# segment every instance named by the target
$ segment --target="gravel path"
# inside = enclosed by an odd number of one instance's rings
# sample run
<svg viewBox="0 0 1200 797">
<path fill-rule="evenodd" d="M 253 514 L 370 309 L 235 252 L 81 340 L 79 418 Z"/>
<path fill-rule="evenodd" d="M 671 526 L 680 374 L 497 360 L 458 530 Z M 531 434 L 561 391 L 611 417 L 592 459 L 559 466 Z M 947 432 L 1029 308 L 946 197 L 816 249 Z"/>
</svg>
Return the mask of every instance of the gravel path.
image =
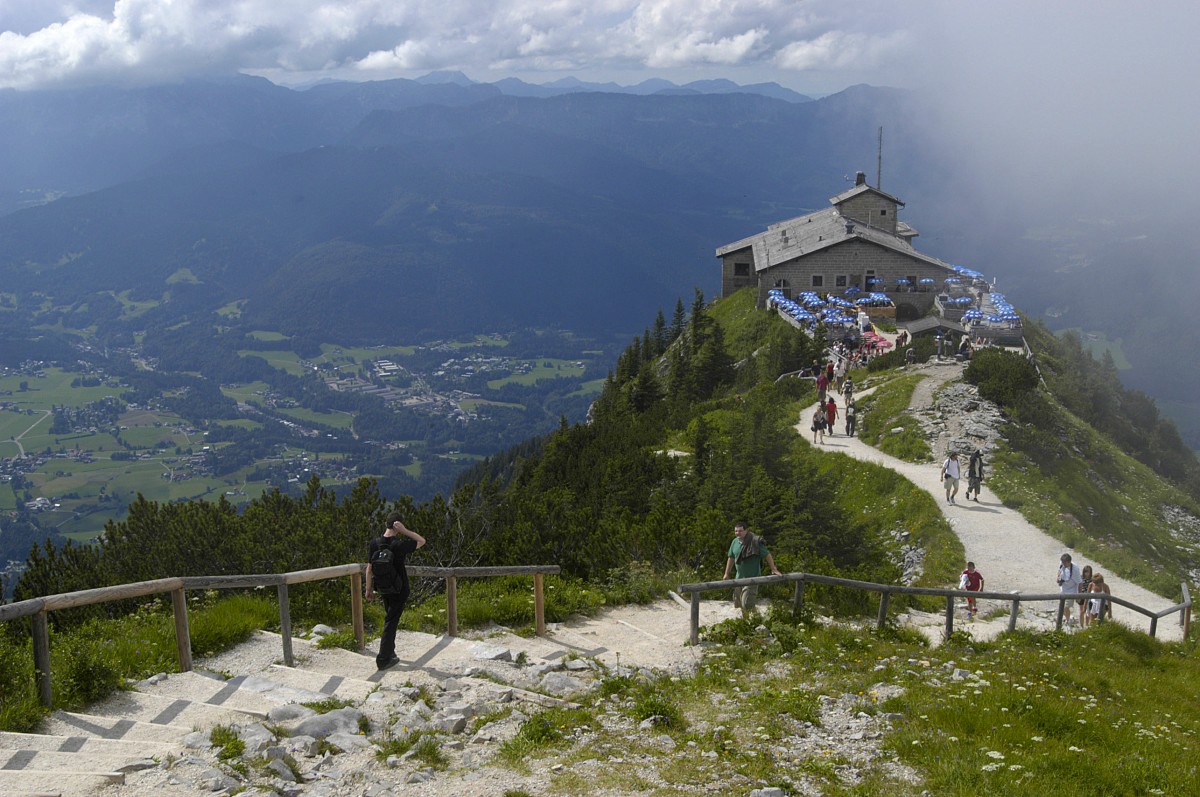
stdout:
<svg viewBox="0 0 1200 797">
<path fill-rule="evenodd" d="M 984 483 L 978 502 L 965 500 L 966 478 L 962 480 L 956 504 L 948 504 L 939 478 L 940 464 L 945 455 L 947 441 L 955 437 L 956 428 L 951 425 L 946 434 L 931 443 L 938 462 L 919 464 L 906 462 L 886 454 L 856 438 L 826 434 L 821 450 L 840 453 L 894 470 L 931 494 L 964 546 L 966 559 L 974 561 L 985 579 L 985 591 L 1044 593 L 1057 592 L 1055 580 L 1060 555 L 1068 551 L 1079 568 L 1090 564 L 1097 572 L 1103 572 L 1113 594 L 1156 612 L 1175 603 L 1130 582 L 1061 543 L 1027 521 L 1020 513 L 1003 505 Z M 917 365 L 915 370 L 929 374 L 914 390 L 910 411 L 932 407 L 933 393 L 945 383 L 961 377 L 963 368 L 959 363 Z M 1114 606 L 1114 618 L 1132 627 L 1148 631 L 1149 619 L 1124 607 Z M 1157 634 L 1161 639 L 1178 640 L 1183 636 L 1176 615 L 1159 621 Z M 1007 627 L 1007 616 L 995 620 L 971 624 L 972 633 L 991 635 Z M 1029 611 L 1037 625 L 1044 625 L 1057 608 L 1050 602 Z M 795 427 L 803 439 L 811 441 L 808 420 L 816 409 L 815 403 L 800 414 L 806 420 Z M 980 618 L 1002 603 L 980 600 Z M 1077 616 L 1077 606 L 1072 602 L 1072 614 Z"/>
</svg>

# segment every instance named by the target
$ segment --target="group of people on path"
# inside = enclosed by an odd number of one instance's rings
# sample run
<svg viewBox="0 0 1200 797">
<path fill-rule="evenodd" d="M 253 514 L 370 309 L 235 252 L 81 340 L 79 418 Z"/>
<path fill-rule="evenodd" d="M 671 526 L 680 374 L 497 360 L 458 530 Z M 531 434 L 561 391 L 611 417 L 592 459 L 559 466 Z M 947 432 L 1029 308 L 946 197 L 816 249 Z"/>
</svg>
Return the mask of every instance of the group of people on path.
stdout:
<svg viewBox="0 0 1200 797">
<path fill-rule="evenodd" d="M 1057 582 L 1062 593 L 1071 594 L 1110 595 L 1111 591 L 1101 573 L 1094 573 L 1091 565 L 1086 565 L 1081 569 L 1073 563 L 1069 553 L 1061 556 L 1057 576 Z M 1112 602 L 1097 597 L 1076 599 L 1079 609 L 1079 625 L 1085 627 L 1094 622 L 1102 622 L 1105 618 L 1112 619 Z"/>
<path fill-rule="evenodd" d="M 952 451 L 942 463 L 940 471 L 940 478 L 946 494 L 947 503 L 954 504 L 958 491 L 962 474 L 962 470 L 958 452 Z M 984 476 L 983 454 L 981 449 L 976 448 L 971 454 L 967 464 L 967 471 L 968 487 L 965 494 L 966 500 L 971 500 L 974 491 L 974 501 L 979 502 L 980 491 Z"/>
<path fill-rule="evenodd" d="M 833 384 L 833 364 L 831 361 L 817 378 L 818 402 L 811 420 L 810 426 L 814 444 L 823 444 L 826 432 L 833 437 L 836 422 L 839 416 L 838 406 L 835 399 L 831 394 L 830 388 Z M 856 418 L 857 410 L 854 398 L 854 382 L 848 375 L 842 383 L 841 390 L 845 403 L 845 435 L 852 438 L 856 431 Z"/>
<path fill-rule="evenodd" d="M 1062 594 L 1079 595 L 1092 595 L 1093 597 L 1079 597 L 1075 599 L 1079 609 L 1079 626 L 1084 627 L 1112 618 L 1112 605 L 1110 601 L 1094 596 L 1112 594 L 1102 574 L 1094 573 L 1091 565 L 1086 565 L 1081 569 L 1073 563 L 1071 555 L 1065 553 L 1061 556 L 1056 581 Z M 968 561 L 960 576 L 958 589 L 969 592 L 983 592 L 985 580 L 977 569 L 974 562 Z M 974 621 L 977 611 L 976 598 L 967 596 L 967 608 L 969 620 Z"/>
</svg>

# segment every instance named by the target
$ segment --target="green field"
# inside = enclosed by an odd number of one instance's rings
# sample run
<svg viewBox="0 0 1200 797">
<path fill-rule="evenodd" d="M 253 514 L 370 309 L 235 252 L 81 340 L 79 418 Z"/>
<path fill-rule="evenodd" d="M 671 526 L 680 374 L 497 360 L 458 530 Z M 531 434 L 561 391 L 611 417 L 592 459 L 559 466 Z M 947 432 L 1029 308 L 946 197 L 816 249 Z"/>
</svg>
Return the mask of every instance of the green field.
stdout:
<svg viewBox="0 0 1200 797">
<path fill-rule="evenodd" d="M 328 362 L 335 363 L 342 361 L 360 363 L 364 360 L 393 360 L 412 355 L 416 350 L 416 346 L 389 346 L 377 348 L 357 348 L 341 347 L 334 344 L 322 344 L 321 348 Z"/>
<path fill-rule="evenodd" d="M 1124 370 L 1131 368 L 1131 364 L 1123 350 L 1123 338 L 1118 338 L 1113 341 L 1109 341 L 1105 333 L 1088 331 L 1076 327 L 1056 331 L 1056 334 L 1061 335 L 1068 332 L 1073 332 L 1078 335 L 1085 350 L 1098 360 L 1102 359 L 1105 352 L 1110 354 L 1117 369 Z"/>
<path fill-rule="evenodd" d="M 517 403 L 492 401 L 484 399 L 465 399 L 459 402 L 459 406 L 466 411 L 472 411 L 480 407 L 489 406 L 506 407 L 521 410 L 525 409 L 525 406 Z"/>
<path fill-rule="evenodd" d="M 5 377 L 0 377 L 0 390 L 12 390 L 12 395 L 0 397 L 0 400 L 15 403 L 18 408 L 49 409 L 51 405 L 81 407 L 106 397 L 118 397 L 126 388 L 110 387 L 102 385 L 93 387 L 71 387 L 71 382 L 81 376 L 77 373 L 70 373 L 57 368 L 47 368 L 43 378 L 18 375 Z M 19 387 L 22 382 L 26 382 L 28 387 L 27 391 L 20 391 Z"/>
<path fill-rule="evenodd" d="M 527 373 L 514 375 L 501 379 L 489 381 L 487 386 L 492 389 L 497 389 L 507 384 L 513 383 L 527 386 L 535 384 L 539 380 L 561 377 L 577 377 L 583 375 L 585 368 L 576 365 L 577 360 L 564 360 L 548 358 L 528 361 L 534 365 L 533 369 Z"/>
<path fill-rule="evenodd" d="M 300 365 L 300 356 L 290 350 L 241 350 L 237 353 L 242 357 L 251 356 L 256 356 L 266 360 L 268 364 L 275 368 L 296 376 L 304 375 L 310 370 Z"/>
<path fill-rule="evenodd" d="M 138 301 L 128 298 L 131 291 L 127 290 L 119 294 L 109 291 L 108 293 L 122 305 L 122 312 L 121 319 L 126 320 L 138 317 L 142 315 L 149 310 L 162 304 L 159 300 L 150 300 Z"/>
<path fill-rule="evenodd" d="M 275 341 L 285 341 L 288 337 L 276 331 L 260 330 L 256 330 L 248 333 L 248 336 L 257 340 L 270 342 Z"/>
<path fill-rule="evenodd" d="M 602 391 L 605 380 L 604 378 L 599 378 L 582 383 L 579 389 L 567 395 L 570 397 L 575 397 L 593 395 L 597 395 Z"/>
<path fill-rule="evenodd" d="M 353 415 L 345 412 L 318 412 L 299 407 L 292 408 L 281 408 L 276 411 L 282 414 L 302 422 L 318 423 L 327 426 L 343 429 L 349 428 L 353 421 Z"/>
<path fill-rule="evenodd" d="M 265 382 L 259 381 L 249 383 L 233 385 L 222 385 L 220 388 L 223 394 L 241 403 L 248 403 L 253 400 L 261 402 L 262 397 L 261 394 L 269 389 L 269 385 Z"/>
</svg>

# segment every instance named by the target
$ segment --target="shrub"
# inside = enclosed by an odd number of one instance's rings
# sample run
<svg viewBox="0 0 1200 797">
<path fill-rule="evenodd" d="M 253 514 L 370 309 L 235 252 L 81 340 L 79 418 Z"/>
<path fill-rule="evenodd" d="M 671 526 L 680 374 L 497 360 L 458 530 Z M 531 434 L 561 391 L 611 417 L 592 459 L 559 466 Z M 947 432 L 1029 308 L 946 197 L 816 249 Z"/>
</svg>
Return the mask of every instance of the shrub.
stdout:
<svg viewBox="0 0 1200 797">
<path fill-rule="evenodd" d="M 0 730 L 23 732 L 33 731 L 41 720 L 42 710 L 35 688 L 31 645 L 27 641 L 19 643 L 9 638 L 7 634 L 0 634 Z"/>
<path fill-rule="evenodd" d="M 51 649 L 51 670 L 53 678 L 56 705 L 63 708 L 78 709 L 103 698 L 120 688 L 124 675 L 110 647 L 96 643 L 104 637 L 99 634 L 86 632 L 94 628 L 95 620 L 74 632 L 53 637 Z"/>
<path fill-rule="evenodd" d="M 318 649 L 322 649 L 339 648 L 351 651 L 359 651 L 359 646 L 357 640 L 352 632 L 343 632 L 339 631 L 321 636 L 317 642 Z"/>
<path fill-rule="evenodd" d="M 1024 396 L 1036 388 L 1038 380 L 1036 368 L 1022 355 L 1000 349 L 986 348 L 974 354 L 963 376 L 967 381 L 978 386 L 981 396 L 1002 406 L 1012 408 Z"/>
</svg>

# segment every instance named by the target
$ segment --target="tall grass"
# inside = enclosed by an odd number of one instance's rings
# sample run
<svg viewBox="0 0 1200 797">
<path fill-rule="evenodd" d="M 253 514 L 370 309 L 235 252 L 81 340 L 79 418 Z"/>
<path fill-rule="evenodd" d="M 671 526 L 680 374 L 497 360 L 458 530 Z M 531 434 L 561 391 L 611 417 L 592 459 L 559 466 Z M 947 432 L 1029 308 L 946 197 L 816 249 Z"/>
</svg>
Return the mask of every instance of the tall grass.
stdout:
<svg viewBox="0 0 1200 797">
<path fill-rule="evenodd" d="M 173 616 L 155 601 L 120 619 L 95 619 L 51 635 L 51 675 L 55 707 L 76 711 L 120 689 L 126 679 L 140 679 L 156 673 L 178 671 L 178 665 Z M 272 600 L 246 595 L 234 595 L 207 602 L 199 595 L 196 607 L 188 611 L 193 654 L 200 656 L 211 655 L 246 640 L 254 631 L 277 622 L 277 610 Z M 36 729 L 43 713 L 34 682 L 31 647 L 28 637 L 11 628 L 0 637 L 0 730 L 29 732 Z"/>
<path fill-rule="evenodd" d="M 876 388 L 875 392 L 857 402 L 860 436 L 862 440 L 888 454 L 909 462 L 927 462 L 933 460 L 933 454 L 921 430 L 919 422 L 906 411 L 917 384 L 926 377 L 921 374 L 909 374 L 890 380 Z"/>
<path fill-rule="evenodd" d="M 663 597 L 680 583 L 686 582 L 691 574 L 686 572 L 657 573 L 646 563 L 632 562 L 627 567 L 611 570 L 603 582 L 597 584 L 558 576 L 547 576 L 544 580 L 544 611 L 547 622 L 563 622 L 573 615 L 593 616 L 607 606 L 648 603 Z M 458 581 L 456 594 L 458 622 L 461 628 L 481 627 L 493 623 L 530 633 L 535 622 L 533 580 L 530 575 Z M 402 629 L 444 634 L 447 624 L 445 593 L 408 608 L 400 620 Z"/>
</svg>

